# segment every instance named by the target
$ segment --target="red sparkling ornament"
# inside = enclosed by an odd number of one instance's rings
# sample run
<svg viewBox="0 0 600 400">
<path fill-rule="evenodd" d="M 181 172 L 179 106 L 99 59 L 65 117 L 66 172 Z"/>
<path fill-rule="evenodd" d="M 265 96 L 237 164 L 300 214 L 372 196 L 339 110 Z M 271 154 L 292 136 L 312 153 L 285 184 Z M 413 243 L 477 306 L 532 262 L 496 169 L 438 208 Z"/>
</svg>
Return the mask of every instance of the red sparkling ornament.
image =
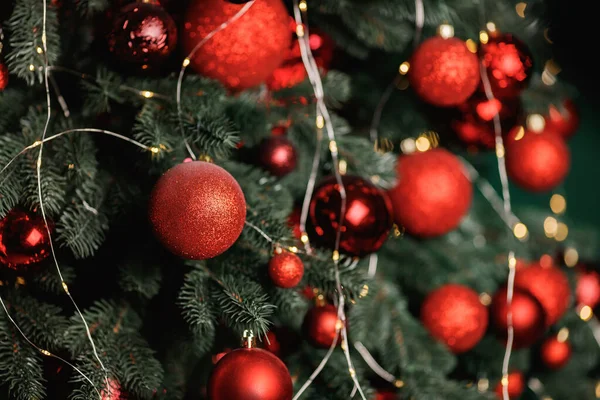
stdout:
<svg viewBox="0 0 600 400">
<path fill-rule="evenodd" d="M 566 341 L 561 341 L 556 337 L 551 337 L 544 341 L 540 349 L 540 353 L 542 361 L 547 368 L 552 369 L 559 369 L 565 366 L 571 358 L 572 350 L 571 345 Z"/>
<path fill-rule="evenodd" d="M 479 51 L 483 66 L 486 68 L 488 78 L 494 97 L 498 98 L 517 97 L 526 86 L 531 77 L 533 65 L 533 58 L 531 53 L 527 46 L 520 40 L 511 34 L 491 34 L 487 43 L 481 44 Z M 483 83 L 479 89 L 484 92 Z"/>
<path fill-rule="evenodd" d="M 191 58 L 191 66 L 200 74 L 218 80 L 227 87 L 237 91 L 253 87 L 265 81 L 284 59 L 292 39 L 288 29 L 289 16 L 282 0 L 262 0 L 255 3 L 245 14 L 207 41 Z M 235 15 L 244 6 L 232 4 L 222 0 L 192 0 L 185 15 L 183 46 L 187 55 L 212 31 Z"/>
<path fill-rule="evenodd" d="M 457 106 L 467 100 L 475 91 L 480 81 L 479 62 L 478 57 L 468 49 L 464 41 L 457 38 L 432 37 L 421 43 L 414 53 L 410 61 L 409 82 L 418 96 L 426 102 L 436 106 L 445 107 Z"/>
<path fill-rule="evenodd" d="M 513 294 L 511 307 L 514 337 L 513 346 L 516 349 L 529 347 L 535 343 L 543 334 L 545 330 L 545 315 L 544 310 L 540 302 L 526 291 L 515 288 Z M 508 322 L 507 321 L 509 308 L 507 302 L 507 288 L 502 288 L 493 296 L 490 311 L 490 318 L 495 331 L 498 337 L 505 341 L 507 337 Z"/>
<path fill-rule="evenodd" d="M 216 165 L 207 162 L 195 161 L 177 165 L 166 172 L 157 182 L 152 193 L 149 206 L 150 219 L 158 239 L 173 253 L 186 259 L 206 259 L 214 257 L 226 251 L 238 238 L 244 226 L 246 213 L 246 205 L 244 195 L 238 183 L 227 171 Z"/>
<path fill-rule="evenodd" d="M 177 30 L 174 20 L 159 4 L 137 2 L 123 7 L 115 17 L 108 38 L 108 48 L 118 61 L 125 62 L 142 70 L 149 70 L 159 68 L 169 57 L 177 45 Z"/>
<path fill-rule="evenodd" d="M 574 102 L 570 100 L 566 100 L 562 105 L 557 106 L 551 105 L 549 108 L 548 114 L 545 119 L 545 129 L 556 132 L 567 139 L 573 136 L 579 127 L 580 119 L 578 110 Z"/>
<path fill-rule="evenodd" d="M 335 177 L 330 177 L 324 180 L 315 190 L 310 204 L 309 215 L 308 234 L 312 241 L 330 249 L 334 249 L 338 227 L 341 232 L 339 247 L 340 251 L 351 256 L 361 257 L 376 251 L 383 245 L 392 226 L 391 204 L 387 195 L 370 182 L 362 178 L 354 176 L 343 176 L 342 180 L 346 193 L 346 207 L 342 226 L 339 225 L 342 201 L 341 202 L 340 188 Z"/>
<path fill-rule="evenodd" d="M 302 279 L 304 272 L 304 266 L 302 260 L 295 254 L 287 251 L 283 251 L 280 253 L 276 253 L 269 262 L 269 275 L 275 286 L 283 288 L 291 288 L 296 286 Z"/>
<path fill-rule="evenodd" d="M 554 132 L 546 131 L 539 133 L 527 131 L 520 140 L 509 140 L 506 147 L 506 165 L 508 174 L 512 181 L 524 189 L 535 192 L 542 192 L 551 190 L 562 182 L 568 173 L 570 166 L 570 152 L 563 138 Z"/>
<path fill-rule="evenodd" d="M 594 309 L 600 302 L 600 274 L 595 271 L 581 271 L 578 275 L 576 289 L 576 298 L 578 305 L 586 305 Z"/>
<path fill-rule="evenodd" d="M 2 91 L 7 87 L 9 80 L 9 72 L 7 66 L 1 60 L 0 62 L 0 91 Z"/>
<path fill-rule="evenodd" d="M 407 232 L 413 235 L 426 238 L 445 234 L 457 227 L 470 208 L 473 194 L 472 185 L 460 160 L 454 155 L 446 150 L 438 148 L 424 152 L 418 152 L 407 155 L 400 156 L 397 165 L 399 180 L 396 186 L 388 191 L 393 205 L 395 222 L 405 228 Z"/>
<path fill-rule="evenodd" d="M 258 348 L 242 348 L 233 351 L 224 356 L 217 364 L 213 370 L 208 383 L 208 398 L 212 400 L 291 400 L 293 393 L 292 381 L 288 369 L 280 359 L 268 351 Z"/>
<path fill-rule="evenodd" d="M 524 391 L 526 384 L 524 375 L 520 372 L 517 371 L 508 373 L 508 394 L 511 399 L 518 399 Z M 499 381 L 494 390 L 499 399 L 503 400 L 503 392 L 502 383 Z"/>
<path fill-rule="evenodd" d="M 279 136 L 272 136 L 262 140 L 258 148 L 259 163 L 263 168 L 276 177 L 281 177 L 287 175 L 295 169 L 297 162 L 297 153 L 291 141 L 285 137 Z"/>
<path fill-rule="evenodd" d="M 518 270 L 515 277 L 515 287 L 527 291 L 532 295 L 541 303 L 546 315 L 546 326 L 550 326 L 558 321 L 569 307 L 571 296 L 571 292 L 568 279 L 565 273 L 555 266 L 549 266 L 545 267 L 537 263 Z"/>
<path fill-rule="evenodd" d="M 484 335 L 488 324 L 488 313 L 486 307 L 480 302 L 478 294 L 468 287 L 456 284 L 447 284 L 436 289 L 427 296 L 421 307 L 421 321 L 432 336 L 446 344 L 453 353 L 463 353 L 473 348 L 481 339 Z"/>
<path fill-rule="evenodd" d="M 0 222 L 0 264 L 3 264 L 12 269 L 18 269 L 23 266 L 40 262 L 50 255 L 50 241 L 43 217 L 34 213 L 18 209 L 12 209 Z"/>
<path fill-rule="evenodd" d="M 316 347 L 327 348 L 331 347 L 335 339 L 338 329 L 338 311 L 336 307 L 330 304 L 327 304 L 322 306 L 316 306 L 309 310 L 305 316 L 303 324 L 303 330 L 308 340 Z"/>
</svg>

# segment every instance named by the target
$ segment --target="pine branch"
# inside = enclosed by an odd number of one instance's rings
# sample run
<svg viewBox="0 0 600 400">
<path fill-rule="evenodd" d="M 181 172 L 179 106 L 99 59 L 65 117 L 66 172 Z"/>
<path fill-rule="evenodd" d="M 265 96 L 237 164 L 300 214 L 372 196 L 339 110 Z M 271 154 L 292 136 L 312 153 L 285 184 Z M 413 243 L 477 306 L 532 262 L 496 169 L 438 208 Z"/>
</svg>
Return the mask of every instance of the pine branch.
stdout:
<svg viewBox="0 0 600 400">
<path fill-rule="evenodd" d="M 274 287 L 268 292 L 271 303 L 275 304 L 276 310 L 275 314 L 279 320 L 284 322 L 287 325 L 300 326 L 305 315 L 309 307 L 309 304 L 300 292 L 296 290 L 285 289 Z M 300 288 L 303 284 L 299 284 Z"/>
<path fill-rule="evenodd" d="M 13 128 L 15 128 L 18 122 L 19 117 L 26 112 L 28 105 L 29 107 L 28 101 L 31 96 L 27 93 L 16 88 L 6 87 L 0 94 L 0 132 L 7 132 Z"/>
<path fill-rule="evenodd" d="M 16 160 L 11 168 L 10 166 L 4 173 L 0 174 L 0 217 L 2 218 L 12 209 L 17 205 L 22 194 L 23 188 L 22 182 L 19 176 L 19 171 L 22 165 L 21 160 Z M 25 146 L 23 138 L 17 135 L 8 134 L 0 136 L 0 166 L 4 168 Z"/>
<path fill-rule="evenodd" d="M 193 120 L 188 120 L 184 119 L 183 126 L 186 137 L 190 144 L 194 145 L 201 154 L 205 154 L 218 159 L 227 158 L 236 147 L 240 140 L 239 136 L 234 124 L 224 115 L 216 114 L 212 115 L 203 111 L 195 114 Z"/>
<path fill-rule="evenodd" d="M 160 265 L 151 263 L 150 261 L 142 260 L 141 262 L 137 260 L 131 260 L 119 268 L 119 285 L 123 291 L 136 293 L 146 299 L 150 299 L 157 295 L 160 290 L 162 282 L 162 273 Z"/>
<path fill-rule="evenodd" d="M 258 106 L 259 102 L 255 95 L 251 92 L 243 92 L 238 96 L 230 99 L 226 107 L 226 115 L 232 122 L 236 128 L 236 130 L 242 134 L 243 141 L 245 145 L 250 146 L 256 145 L 262 139 L 271 135 L 267 126 L 267 114 L 265 109 Z"/>
<path fill-rule="evenodd" d="M 94 14 L 104 11 L 108 8 L 110 4 L 108 0 L 81 0 L 76 3 L 78 10 L 82 15 L 87 16 L 91 16 Z"/>
<path fill-rule="evenodd" d="M 394 187 L 396 182 L 396 165 L 397 155 L 391 152 L 383 153 L 374 151 L 373 144 L 366 138 L 354 136 L 344 136 L 339 139 L 340 158 L 347 162 L 348 174 L 358 175 L 364 177 L 369 177 L 372 182 L 384 189 L 388 189 Z"/>
<path fill-rule="evenodd" d="M 36 286 L 47 292 L 55 294 L 60 294 L 64 293 L 62 283 L 53 264 L 51 265 L 46 265 L 35 273 L 32 278 Z M 64 281 L 68 284 L 74 282 L 76 275 L 75 270 L 72 266 L 64 265 L 61 261 L 60 268 Z"/>
<path fill-rule="evenodd" d="M 159 159 L 182 143 L 177 126 L 165 116 L 165 110 L 162 109 L 151 103 L 146 103 L 137 115 L 135 124 L 133 130 L 135 139 L 148 146 L 163 149 L 155 156 Z"/>
<path fill-rule="evenodd" d="M 476 387 L 472 386 L 468 387 L 466 383 L 447 379 L 441 374 L 431 372 L 416 368 L 406 372 L 403 376 L 403 380 L 405 384 L 404 391 L 407 397 L 417 400 L 493 400 L 497 398 L 496 394 L 492 392 L 479 392 Z"/>
<path fill-rule="evenodd" d="M 101 67 L 96 70 L 96 76 L 93 81 L 81 80 L 81 86 L 85 94 L 84 98 L 83 111 L 84 115 L 94 116 L 102 113 L 111 111 L 111 101 L 120 104 L 124 104 L 127 98 L 125 93 L 122 89 L 122 77 L 106 68 Z"/>
<path fill-rule="evenodd" d="M 86 180 L 95 179 L 98 169 L 98 162 L 96 158 L 97 149 L 91 135 L 79 134 L 63 136 L 54 142 L 52 147 L 55 152 L 54 159 L 62 161 L 62 164 L 67 171 L 67 178 L 69 182 L 75 181 L 76 185 L 80 185 Z M 65 124 L 61 127 L 61 131 L 73 128 L 73 124 Z"/>
</svg>

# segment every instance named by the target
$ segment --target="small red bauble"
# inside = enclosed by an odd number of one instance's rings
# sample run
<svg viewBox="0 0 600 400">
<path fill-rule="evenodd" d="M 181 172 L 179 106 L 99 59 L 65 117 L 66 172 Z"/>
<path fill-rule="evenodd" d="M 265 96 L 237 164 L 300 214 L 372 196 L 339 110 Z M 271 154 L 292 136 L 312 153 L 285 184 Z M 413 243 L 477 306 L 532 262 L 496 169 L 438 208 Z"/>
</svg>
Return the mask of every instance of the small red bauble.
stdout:
<svg viewBox="0 0 600 400">
<path fill-rule="evenodd" d="M 485 306 L 480 302 L 478 294 L 468 287 L 456 284 L 447 284 L 436 289 L 427 296 L 421 307 L 421 321 L 432 336 L 446 344 L 451 351 L 456 354 L 465 352 L 473 348 L 481 339 L 484 335 L 488 324 L 488 312 Z"/>
<path fill-rule="evenodd" d="M 310 205 L 308 231 L 309 237 L 318 244 L 330 249 L 334 249 L 338 228 L 341 232 L 339 250 L 343 253 L 353 256 L 361 257 L 376 251 L 383 245 L 392 226 L 391 202 L 386 194 L 370 182 L 362 178 L 354 176 L 343 176 L 342 181 L 346 194 L 346 206 L 342 227 L 339 226 L 342 202 L 340 192 L 340 188 L 335 177 L 330 177 L 324 180 L 315 190 Z"/>
<path fill-rule="evenodd" d="M 341 323 L 338 317 L 338 311 L 336 307 L 330 304 L 326 304 L 326 305 L 314 307 L 308 311 L 304 319 L 303 326 L 303 330 L 308 340 L 315 346 L 323 348 L 329 348 L 334 342 L 338 329 L 338 324 Z"/>
<path fill-rule="evenodd" d="M 515 278 L 515 287 L 527 291 L 539 301 L 544 309 L 546 316 L 546 326 L 551 326 L 559 320 L 568 308 L 571 296 L 571 292 L 568 279 L 565 273 L 557 267 L 551 265 L 545 266 L 536 263 L 524 268 L 517 270 Z"/>
<path fill-rule="evenodd" d="M 284 363 L 275 355 L 265 350 L 258 348 L 242 348 L 233 351 L 222 357 L 213 370 L 208 383 L 208 398 L 212 400 L 291 400 L 293 393 L 292 381 L 288 370 Z"/>
<path fill-rule="evenodd" d="M 151 196 L 149 208 L 150 219 L 158 239 L 173 253 L 186 259 L 206 259 L 214 257 L 226 251 L 238 238 L 244 226 L 246 214 L 246 205 L 244 195 L 238 183 L 229 173 L 219 166 L 207 162 L 195 161 L 176 165 L 165 173 L 156 183 Z"/>
<path fill-rule="evenodd" d="M 292 228 L 293 234 L 295 238 L 300 240 L 302 235 L 302 232 L 300 228 L 301 213 L 301 209 L 297 207 L 296 207 L 291 211 L 293 212 L 289 215 L 287 223 L 289 227 Z"/>
<path fill-rule="evenodd" d="M 486 68 L 488 78 L 494 97 L 498 98 L 517 97 L 526 86 L 531 77 L 533 65 L 533 58 L 531 53 L 527 46 L 520 40 L 511 34 L 491 34 L 487 43 L 481 44 L 479 51 L 483 66 Z M 483 82 L 479 89 L 484 92 Z"/>
<path fill-rule="evenodd" d="M 266 333 L 266 339 L 264 343 L 264 349 L 272 353 L 277 356 L 281 355 L 280 354 L 281 349 L 281 345 L 277 337 L 274 332 L 270 331 Z"/>
<path fill-rule="evenodd" d="M 287 251 L 283 251 L 280 253 L 276 253 L 269 262 L 268 272 L 271 279 L 275 286 L 283 288 L 291 288 L 296 286 L 302 279 L 304 272 L 304 265 L 301 259 L 295 254 Z"/>
<path fill-rule="evenodd" d="M 397 186 L 388 191 L 392 202 L 395 222 L 399 225 L 404 227 L 407 232 L 413 235 L 426 238 L 445 234 L 457 227 L 470 208 L 473 194 L 472 185 L 461 162 L 456 156 L 444 149 L 434 149 L 429 151 L 400 156 L 398 162 L 397 169 L 399 178 Z"/>
<path fill-rule="evenodd" d="M 576 289 L 576 299 L 578 305 L 586 305 L 594 309 L 600 302 L 600 273 L 593 271 L 583 271 L 578 274 Z"/>
<path fill-rule="evenodd" d="M 574 102 L 570 100 L 566 100 L 564 103 L 558 106 L 551 105 L 549 108 L 548 114 L 545 119 L 545 129 L 555 132 L 559 134 L 566 139 L 567 139 L 574 135 L 579 127 L 580 119 L 578 110 Z"/>
<path fill-rule="evenodd" d="M 126 398 L 122 394 L 121 385 L 115 379 L 109 378 L 108 381 L 108 385 L 104 387 L 101 391 L 101 400 L 123 400 Z"/>
<path fill-rule="evenodd" d="M 0 61 L 0 91 L 2 91 L 7 87 L 9 79 L 9 72 L 7 67 L 4 62 Z"/>
<path fill-rule="evenodd" d="M 543 364 L 550 369 L 559 369 L 565 366 L 570 359 L 572 352 L 570 344 L 566 341 L 561 341 L 556 338 L 558 337 L 551 337 L 544 341 L 540 349 L 540 354 Z"/>
<path fill-rule="evenodd" d="M 43 217 L 32 212 L 19 209 L 12 209 L 0 222 L 0 264 L 4 264 L 10 268 L 15 269 L 42 261 L 50 255 L 50 241 Z"/>
<path fill-rule="evenodd" d="M 297 152 L 290 140 L 282 136 L 272 136 L 262 140 L 258 148 L 258 157 L 260 165 L 271 174 L 277 177 L 281 177 L 287 175 L 295 169 L 297 162 Z"/>
<path fill-rule="evenodd" d="M 510 372 L 508 375 L 508 394 L 510 399 L 518 399 L 524 391 L 526 385 L 524 376 L 521 372 L 515 371 L 517 372 Z M 503 399 L 503 390 L 502 383 L 498 382 L 496 386 L 494 391 L 499 398 L 499 399 Z"/>
<path fill-rule="evenodd" d="M 195 71 L 205 76 L 218 80 L 227 87 L 237 91 L 253 87 L 265 81 L 284 59 L 290 46 L 291 36 L 288 28 L 289 16 L 282 0 L 262 0 L 255 3 L 245 14 L 208 40 L 191 58 L 191 65 Z M 187 55 L 212 31 L 234 16 L 244 6 L 232 4 L 222 0 L 192 0 L 185 15 L 183 46 Z"/>
<path fill-rule="evenodd" d="M 545 315 L 544 310 L 540 302 L 526 291 L 514 288 L 511 307 L 513 330 L 514 335 L 513 346 L 515 349 L 528 347 L 534 344 L 543 334 L 545 330 Z M 508 319 L 507 288 L 502 288 L 493 296 L 490 311 L 490 318 L 495 331 L 498 337 L 505 341 L 508 334 Z"/>
<path fill-rule="evenodd" d="M 551 190 L 562 182 L 568 173 L 570 166 L 570 152 L 563 138 L 559 134 L 546 130 L 540 133 L 526 131 L 523 137 L 519 140 L 509 140 L 506 147 L 506 164 L 507 172 L 512 181 L 524 189 L 534 192 L 542 192 Z"/>
<path fill-rule="evenodd" d="M 436 106 L 445 107 L 450 107 L 458 105 L 464 102 L 475 92 L 480 81 L 479 60 L 477 56 L 469 50 L 464 41 L 457 38 L 432 37 L 424 41 L 416 50 L 410 60 L 409 81 L 417 95 L 426 102 Z"/>
<path fill-rule="evenodd" d="M 375 400 L 395 400 L 399 399 L 399 398 L 395 392 L 389 391 L 378 390 L 376 394 Z"/>
</svg>

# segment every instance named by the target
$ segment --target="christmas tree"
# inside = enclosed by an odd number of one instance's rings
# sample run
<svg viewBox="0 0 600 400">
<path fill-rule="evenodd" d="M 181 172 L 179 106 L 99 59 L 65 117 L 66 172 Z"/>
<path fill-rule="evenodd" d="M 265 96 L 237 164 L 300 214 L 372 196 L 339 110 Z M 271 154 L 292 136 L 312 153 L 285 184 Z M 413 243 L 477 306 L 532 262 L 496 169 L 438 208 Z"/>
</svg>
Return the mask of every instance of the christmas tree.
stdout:
<svg viewBox="0 0 600 400">
<path fill-rule="evenodd" d="M 571 166 L 570 140 L 580 125 L 577 92 L 559 73 L 545 1 L 477 0 L 3 0 L 0 8 L 0 365 L 1 399 L 196 399 L 229 400 L 366 399 L 465 400 L 503 399 L 585 400 L 599 398 L 600 326 L 594 313 L 600 303 L 597 226 L 569 218 L 564 180 Z M 542 203 L 515 206 L 514 191 L 536 193 Z"/>
</svg>

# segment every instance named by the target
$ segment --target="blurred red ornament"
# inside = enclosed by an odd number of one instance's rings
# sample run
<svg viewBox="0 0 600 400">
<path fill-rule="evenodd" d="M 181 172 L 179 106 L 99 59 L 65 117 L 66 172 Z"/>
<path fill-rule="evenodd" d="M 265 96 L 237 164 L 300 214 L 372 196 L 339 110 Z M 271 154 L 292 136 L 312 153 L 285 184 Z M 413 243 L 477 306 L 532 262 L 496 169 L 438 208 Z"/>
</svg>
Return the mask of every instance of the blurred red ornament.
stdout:
<svg viewBox="0 0 600 400">
<path fill-rule="evenodd" d="M 266 336 L 266 340 L 264 342 L 264 346 L 265 350 L 266 350 L 274 354 L 274 355 L 279 356 L 280 354 L 281 349 L 281 345 L 277 337 L 273 331 L 269 331 Z"/>
<path fill-rule="evenodd" d="M 101 400 L 125 400 L 126 396 L 122 393 L 121 386 L 118 381 L 112 378 L 108 378 L 108 385 L 104 387 L 101 391 Z"/>
<path fill-rule="evenodd" d="M 545 315 L 543 307 L 538 300 L 526 291 L 515 288 L 513 294 L 511 306 L 514 336 L 513 347 L 517 349 L 531 346 L 541 338 L 545 330 Z M 504 287 L 496 292 L 493 297 L 490 309 L 490 318 L 494 329 L 498 337 L 505 341 L 507 337 L 508 322 L 507 321 L 509 308 L 507 302 L 507 289 Z"/>
<path fill-rule="evenodd" d="M 276 356 L 270 352 L 259 348 L 242 348 L 233 351 L 224 356 L 215 366 L 210 377 L 208 385 L 208 398 L 212 400 L 291 400 L 293 393 L 292 381 L 288 370 L 284 363 Z"/>
<path fill-rule="evenodd" d="M 308 300 L 313 300 L 316 296 L 317 295 L 315 289 L 309 286 L 305 286 L 301 291 L 301 294 Z"/>
<path fill-rule="evenodd" d="M 288 29 L 289 16 L 282 0 L 262 0 L 252 5 L 245 14 L 208 40 L 191 58 L 191 65 L 196 72 L 210 78 L 218 80 L 227 87 L 236 91 L 242 90 L 256 86 L 265 81 L 284 59 L 292 39 Z M 187 56 L 209 33 L 234 16 L 244 6 L 229 3 L 222 0 L 192 0 L 185 15 L 183 47 Z"/>
<path fill-rule="evenodd" d="M 291 229 L 292 227 L 293 234 L 296 239 L 300 240 L 302 235 L 302 232 L 300 228 L 301 213 L 301 209 L 297 207 L 295 207 L 292 211 L 288 218 L 288 225 Z"/>
<path fill-rule="evenodd" d="M 297 164 L 297 152 L 290 140 L 282 136 L 272 136 L 262 140 L 258 148 L 258 156 L 260 165 L 271 174 L 277 177 L 282 177 L 288 174 L 294 170 Z"/>
<path fill-rule="evenodd" d="M 397 168 L 399 179 L 397 185 L 388 191 L 393 205 L 395 223 L 405 228 L 407 232 L 413 235 L 426 238 L 446 234 L 457 227 L 470 208 L 473 194 L 472 185 L 460 160 L 454 155 L 446 150 L 438 148 L 424 152 L 417 152 L 399 157 Z"/>
<path fill-rule="evenodd" d="M 538 133 L 527 130 L 521 139 L 508 141 L 506 148 L 506 165 L 508 174 L 513 182 L 524 189 L 535 192 L 549 191 L 561 183 L 567 175 L 570 168 L 570 152 L 563 138 L 556 133 L 545 130 L 544 132 Z"/>
<path fill-rule="evenodd" d="M 7 87 L 9 80 L 9 72 L 7 67 L 5 63 L 1 61 L 0 62 L 0 91 L 2 91 Z"/>
<path fill-rule="evenodd" d="M 571 100 L 566 100 L 564 103 L 558 106 L 551 105 L 548 110 L 548 114 L 545 119 L 545 129 L 556 132 L 567 139 L 573 136 L 579 127 L 580 121 L 579 113 L 575 103 Z"/>
<path fill-rule="evenodd" d="M 391 391 L 377 390 L 375 400 L 398 400 L 399 398 L 395 392 Z"/>
<path fill-rule="evenodd" d="M 294 253 L 286 251 L 281 251 L 283 252 L 274 254 L 269 262 L 268 272 L 271 279 L 275 286 L 282 288 L 291 288 L 297 286 L 302 279 L 304 272 L 304 265 L 301 259 Z"/>
<path fill-rule="evenodd" d="M 285 136 L 290 125 L 289 123 L 284 123 L 286 124 L 278 124 L 272 127 L 271 132 L 272 136 Z"/>
<path fill-rule="evenodd" d="M 177 27 L 172 17 L 159 5 L 146 2 L 136 2 L 123 7 L 115 16 L 107 39 L 109 50 L 119 62 L 124 62 L 143 70 L 155 70 L 165 63 L 177 45 Z"/>
<path fill-rule="evenodd" d="M 600 302 L 600 274 L 595 271 L 580 271 L 577 276 L 576 295 L 577 305 L 586 305 L 594 309 Z"/>
<path fill-rule="evenodd" d="M 50 241 L 43 217 L 32 212 L 19 209 L 12 209 L 0 222 L 0 264 L 3 264 L 13 269 L 19 269 L 24 266 L 36 263 L 42 261 L 50 255 Z"/>
<path fill-rule="evenodd" d="M 508 373 L 508 394 L 510 399 L 518 399 L 524 391 L 526 384 L 524 375 L 520 372 L 517 371 Z M 499 399 L 503 400 L 503 390 L 502 383 L 499 381 L 494 390 Z"/>
<path fill-rule="evenodd" d="M 543 364 L 550 369 L 559 369 L 565 366 L 571 358 L 572 350 L 571 345 L 565 340 L 561 341 L 556 337 L 550 337 L 544 341 L 540 349 L 540 354 Z"/>
<path fill-rule="evenodd" d="M 362 178 L 354 176 L 343 176 L 342 181 L 346 194 L 346 206 L 342 226 L 339 226 L 342 202 L 340 192 L 340 188 L 335 177 L 326 178 L 315 190 L 310 205 L 308 231 L 309 236 L 315 243 L 334 250 L 338 228 L 341 233 L 339 245 L 339 250 L 343 253 L 353 256 L 361 257 L 376 251 L 383 245 L 392 226 L 392 209 L 390 200 L 386 194 L 370 182 Z"/>
<path fill-rule="evenodd" d="M 212 362 L 214 365 L 218 363 L 225 355 L 232 351 L 232 349 L 228 348 L 227 348 L 223 350 L 225 351 L 220 352 L 215 355 L 212 356 Z"/>
<path fill-rule="evenodd" d="M 480 302 L 478 294 L 468 287 L 456 284 L 447 284 L 436 289 L 429 294 L 424 301 L 421 308 L 421 321 L 432 336 L 446 344 L 451 351 L 456 354 L 465 352 L 473 348 L 481 339 L 484 335 L 488 325 L 488 312 L 485 306 Z"/>
<path fill-rule="evenodd" d="M 432 37 L 422 42 L 411 57 L 408 76 L 410 84 L 418 96 L 426 102 L 436 106 L 445 107 L 456 106 L 466 101 L 475 91 L 480 81 L 479 61 L 477 56 L 469 50 L 464 41 L 457 38 Z"/>
<path fill-rule="evenodd" d="M 546 326 L 551 326 L 559 320 L 569 307 L 571 296 L 571 291 L 566 274 L 557 267 L 552 265 L 544 267 L 537 262 L 527 267 L 517 270 L 515 278 L 515 287 L 527 291 L 537 299 L 541 304 L 545 312 L 546 318 Z"/>
<path fill-rule="evenodd" d="M 244 195 L 237 181 L 224 169 L 214 164 L 200 161 L 195 161 L 177 165 L 166 172 L 155 185 L 150 199 L 149 210 L 150 219 L 156 235 L 166 248 L 178 256 L 189 259 L 205 259 L 212 258 L 226 251 L 238 238 L 245 224 L 246 206 Z"/>
<path fill-rule="evenodd" d="M 498 98 L 517 97 L 526 86 L 531 77 L 533 65 L 533 58 L 531 53 L 527 46 L 520 40 L 511 34 L 499 33 L 490 33 L 487 43 L 482 43 L 479 49 L 479 53 L 483 65 L 486 69 L 488 78 L 494 97 Z M 483 81 L 480 90 L 484 92 Z"/>
<path fill-rule="evenodd" d="M 310 309 L 305 316 L 303 324 L 303 331 L 309 342 L 315 346 L 323 348 L 328 348 L 333 344 L 341 322 L 338 318 L 338 311 L 336 307 L 330 304 L 326 304 L 321 306 L 316 306 Z M 338 338 L 338 343 L 340 343 L 339 336 Z"/>
</svg>

